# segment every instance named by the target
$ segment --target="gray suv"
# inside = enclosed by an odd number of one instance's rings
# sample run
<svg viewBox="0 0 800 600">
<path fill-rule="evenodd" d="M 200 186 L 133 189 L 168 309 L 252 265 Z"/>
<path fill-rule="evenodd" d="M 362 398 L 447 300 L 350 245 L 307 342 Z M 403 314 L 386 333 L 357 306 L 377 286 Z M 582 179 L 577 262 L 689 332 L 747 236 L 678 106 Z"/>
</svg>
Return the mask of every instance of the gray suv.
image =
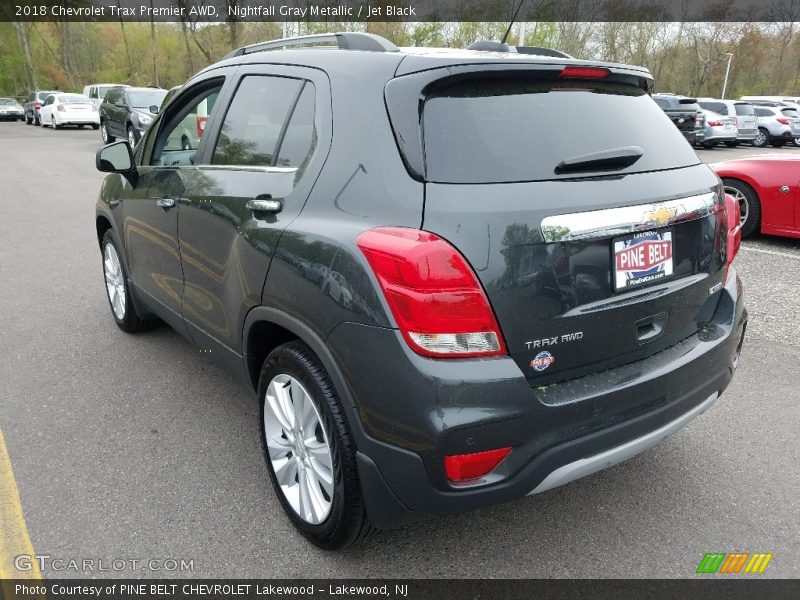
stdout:
<svg viewBox="0 0 800 600">
<path fill-rule="evenodd" d="M 619 462 L 655 445 L 709 408 L 724 391 L 736 371 L 747 321 L 741 282 L 732 263 L 740 242 L 738 206 L 649 95 L 654 80 L 645 68 L 533 53 L 400 49 L 381 37 L 360 33 L 343 33 L 275 41 L 242 48 L 191 78 L 157 116 L 133 151 L 125 140 L 99 149 L 96 166 L 107 174 L 95 209 L 96 231 L 111 316 L 121 330 L 134 333 L 165 321 L 225 368 L 257 398 L 265 465 L 281 506 L 300 532 L 321 548 L 340 548 L 363 538 L 377 527 L 392 527 L 421 517 L 450 514 L 537 494 Z M 167 143 L 203 101 L 210 110 L 196 149 Z"/>
<path fill-rule="evenodd" d="M 748 102 L 737 100 L 723 100 L 717 99 L 703 98 L 698 100 L 699 105 L 704 109 L 709 110 L 718 114 L 732 118 L 737 130 L 737 135 L 735 140 L 725 142 L 727 146 L 734 147 L 743 142 L 752 143 L 756 138 L 758 134 L 758 121 L 755 115 L 753 105 Z"/>
</svg>

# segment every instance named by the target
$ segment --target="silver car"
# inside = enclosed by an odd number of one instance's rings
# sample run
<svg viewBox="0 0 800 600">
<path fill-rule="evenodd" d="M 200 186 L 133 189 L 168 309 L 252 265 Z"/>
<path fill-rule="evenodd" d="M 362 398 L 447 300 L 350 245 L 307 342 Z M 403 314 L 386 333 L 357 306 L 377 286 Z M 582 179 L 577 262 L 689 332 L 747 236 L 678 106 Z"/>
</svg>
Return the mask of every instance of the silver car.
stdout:
<svg viewBox="0 0 800 600">
<path fill-rule="evenodd" d="M 757 118 L 754 113 L 754 106 L 748 102 L 740 100 L 728 100 L 705 98 L 698 99 L 698 104 L 703 108 L 733 119 L 737 130 L 737 135 L 735 140 L 726 143 L 729 147 L 734 147 L 742 142 L 753 142 L 756 138 L 758 134 L 758 125 Z"/>
<path fill-rule="evenodd" d="M 788 143 L 793 143 L 795 138 L 800 137 L 800 119 L 796 110 L 786 106 L 755 106 L 755 113 L 758 119 L 759 133 L 753 142 L 753 146 L 764 147 L 769 143 L 775 147 L 781 147 Z"/>
<path fill-rule="evenodd" d="M 732 117 L 728 117 L 706 109 L 702 109 L 704 115 L 705 125 L 705 136 L 702 145 L 706 148 L 711 148 L 722 142 L 728 145 L 737 141 L 737 130 L 736 123 Z"/>
</svg>

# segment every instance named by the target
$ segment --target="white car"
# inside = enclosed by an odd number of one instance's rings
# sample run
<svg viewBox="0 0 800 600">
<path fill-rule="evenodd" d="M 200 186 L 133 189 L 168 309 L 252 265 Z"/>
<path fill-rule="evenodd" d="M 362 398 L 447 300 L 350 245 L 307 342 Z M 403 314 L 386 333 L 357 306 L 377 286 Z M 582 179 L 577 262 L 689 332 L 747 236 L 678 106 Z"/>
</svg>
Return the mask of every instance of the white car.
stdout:
<svg viewBox="0 0 800 600">
<path fill-rule="evenodd" d="M 100 121 L 98 109 L 87 96 L 80 94 L 61 93 L 48 96 L 40 110 L 40 121 L 43 126 L 50 126 L 54 129 L 68 125 L 76 125 L 82 128 L 85 125 L 89 125 L 96 130 L 100 127 Z"/>
</svg>

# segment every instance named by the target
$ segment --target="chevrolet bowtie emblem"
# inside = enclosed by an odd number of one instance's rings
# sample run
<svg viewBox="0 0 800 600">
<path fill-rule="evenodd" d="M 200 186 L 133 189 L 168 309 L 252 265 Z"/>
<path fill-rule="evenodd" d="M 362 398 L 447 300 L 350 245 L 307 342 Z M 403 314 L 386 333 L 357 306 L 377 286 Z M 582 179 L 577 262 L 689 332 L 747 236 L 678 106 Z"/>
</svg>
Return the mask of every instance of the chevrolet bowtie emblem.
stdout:
<svg viewBox="0 0 800 600">
<path fill-rule="evenodd" d="M 667 225 L 677 212 L 677 208 L 668 208 L 664 206 L 659 206 L 644 215 L 644 222 L 648 224 L 657 224 L 661 226 Z"/>
</svg>

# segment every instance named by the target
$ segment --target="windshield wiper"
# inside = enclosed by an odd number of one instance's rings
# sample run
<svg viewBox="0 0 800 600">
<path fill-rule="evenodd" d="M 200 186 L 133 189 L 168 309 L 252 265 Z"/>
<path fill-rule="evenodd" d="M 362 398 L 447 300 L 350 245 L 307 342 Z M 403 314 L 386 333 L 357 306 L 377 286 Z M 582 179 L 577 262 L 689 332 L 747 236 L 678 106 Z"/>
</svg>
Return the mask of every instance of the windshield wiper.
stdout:
<svg viewBox="0 0 800 600">
<path fill-rule="evenodd" d="M 564 160 L 557 165 L 554 170 L 556 175 L 582 172 L 605 171 L 619 170 L 630 166 L 643 156 L 644 150 L 636 145 L 618 148 L 608 149 L 574 157 Z"/>
</svg>

